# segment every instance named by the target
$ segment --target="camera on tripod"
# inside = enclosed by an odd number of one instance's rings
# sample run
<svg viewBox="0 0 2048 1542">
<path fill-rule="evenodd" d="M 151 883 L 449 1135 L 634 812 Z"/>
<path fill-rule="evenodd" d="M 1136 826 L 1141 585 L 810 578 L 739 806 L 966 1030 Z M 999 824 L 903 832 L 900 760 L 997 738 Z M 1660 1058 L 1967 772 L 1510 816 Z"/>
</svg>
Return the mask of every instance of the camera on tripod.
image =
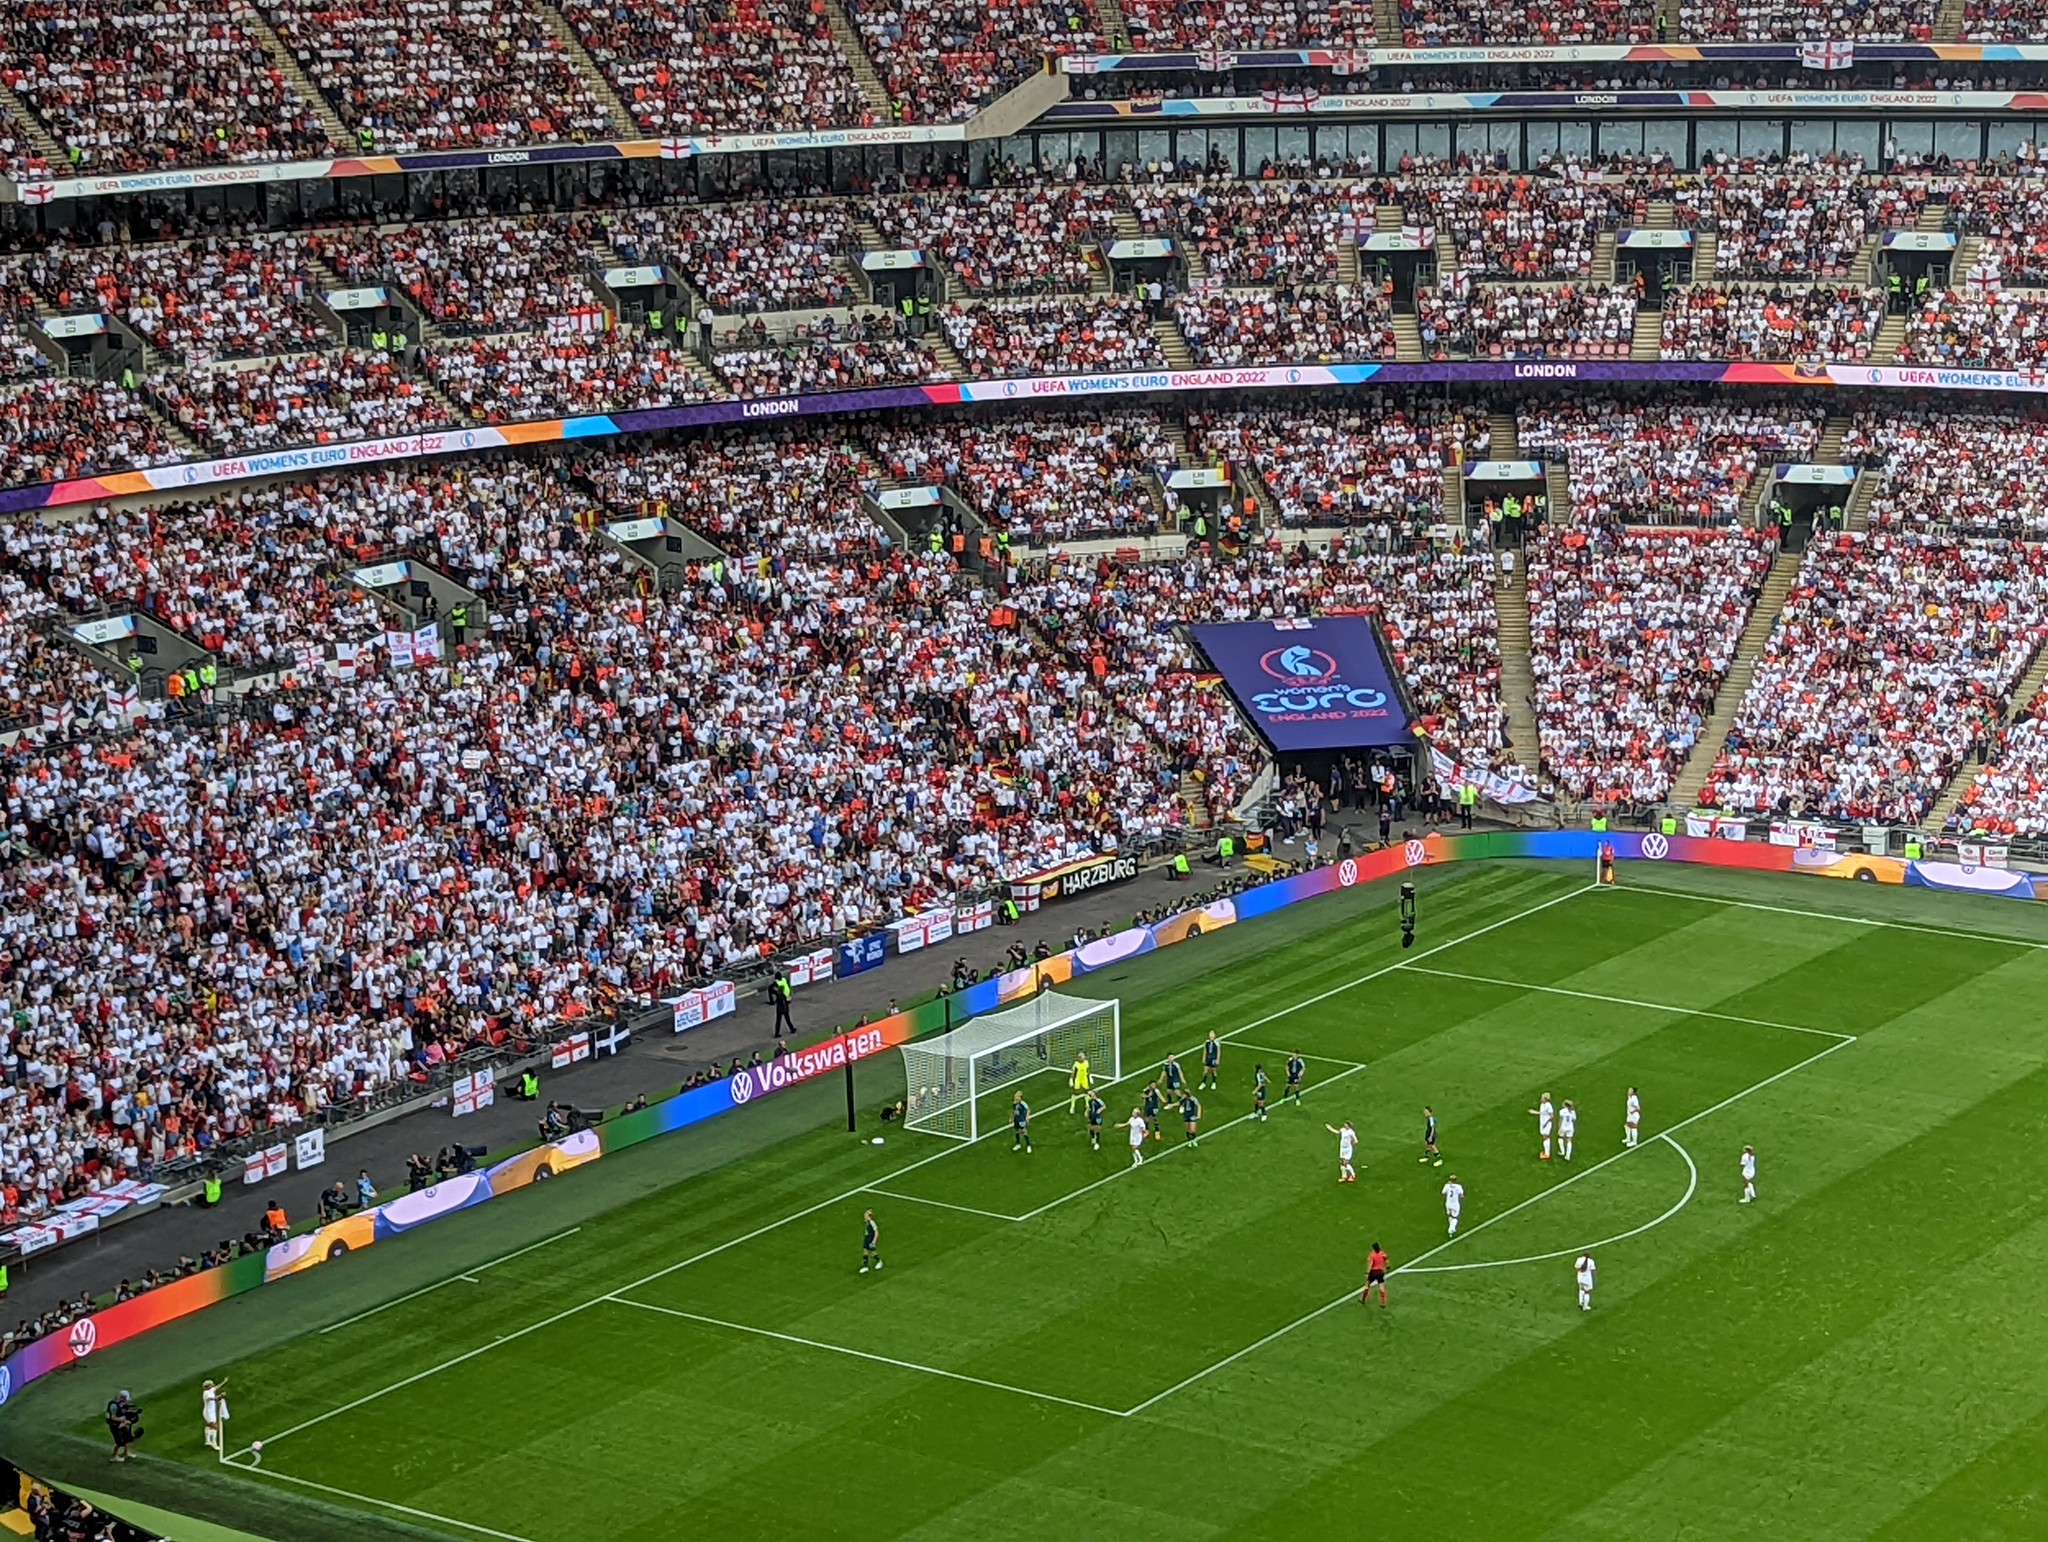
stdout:
<svg viewBox="0 0 2048 1542">
<path fill-rule="evenodd" d="M 1400 898 L 1401 945 L 1404 950 L 1412 948 L 1414 944 L 1417 914 L 1416 891 L 1413 883 L 1403 882 L 1400 887 Z"/>
</svg>

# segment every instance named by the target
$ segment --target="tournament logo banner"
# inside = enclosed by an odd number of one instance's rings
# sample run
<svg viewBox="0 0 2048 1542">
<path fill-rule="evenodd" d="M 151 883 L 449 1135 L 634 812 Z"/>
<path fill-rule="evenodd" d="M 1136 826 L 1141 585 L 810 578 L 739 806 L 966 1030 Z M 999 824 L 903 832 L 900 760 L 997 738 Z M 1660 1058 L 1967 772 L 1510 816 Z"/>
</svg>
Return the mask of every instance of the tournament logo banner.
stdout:
<svg viewBox="0 0 2048 1542">
<path fill-rule="evenodd" d="M 1189 628 L 1196 642 L 1225 680 L 1246 716 L 1279 752 L 1331 750 L 1402 742 L 1410 737 L 1410 724 L 1392 683 L 1373 622 L 1360 616 L 1312 620 L 1207 624 Z"/>
</svg>

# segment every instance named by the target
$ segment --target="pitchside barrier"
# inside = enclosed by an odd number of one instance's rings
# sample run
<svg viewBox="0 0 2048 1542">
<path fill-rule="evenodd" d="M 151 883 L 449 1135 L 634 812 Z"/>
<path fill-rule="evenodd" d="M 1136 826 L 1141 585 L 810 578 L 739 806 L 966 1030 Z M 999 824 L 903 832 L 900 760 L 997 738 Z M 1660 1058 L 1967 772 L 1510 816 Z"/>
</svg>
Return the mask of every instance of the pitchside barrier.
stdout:
<svg viewBox="0 0 2048 1542">
<path fill-rule="evenodd" d="M 1166 947 L 1333 892 L 1395 876 L 1414 867 L 1505 857 L 1591 864 L 1605 845 L 1618 861 L 1670 862 L 1911 886 L 2028 900 L 2048 898 L 2048 879 L 2007 868 L 1678 835 L 1568 830 L 1432 835 L 1272 882 L 1149 925 L 1137 926 L 823 1041 L 774 1061 L 505 1159 L 489 1168 L 387 1202 L 251 1255 L 119 1303 L 25 1347 L 0 1364 L 0 1404 L 35 1381 L 103 1349 L 252 1289 L 262 1287 L 631 1146 L 714 1118 L 1036 993 Z"/>
</svg>

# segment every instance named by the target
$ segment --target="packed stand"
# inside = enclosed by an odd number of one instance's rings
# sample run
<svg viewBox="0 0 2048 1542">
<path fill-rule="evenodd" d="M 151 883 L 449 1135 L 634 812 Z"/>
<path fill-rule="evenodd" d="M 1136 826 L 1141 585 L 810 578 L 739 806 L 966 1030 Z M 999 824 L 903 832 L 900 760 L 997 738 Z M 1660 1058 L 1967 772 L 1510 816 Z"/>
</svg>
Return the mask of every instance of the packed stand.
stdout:
<svg viewBox="0 0 2048 1542">
<path fill-rule="evenodd" d="M 1843 0 L 1824 9 L 1796 0 L 1680 0 L 1680 36 L 1689 39 L 1798 42 L 1819 37 L 1875 42 L 1931 42 L 1939 7 L 1934 0 Z"/>
<path fill-rule="evenodd" d="M 1098 298 L 1054 296 L 946 309 L 940 314 L 946 336 L 972 377 L 1013 377 L 1106 372 L 1165 368 L 1167 361 L 1152 329 L 1149 309 L 1134 297 Z"/>
<path fill-rule="evenodd" d="M 247 368 L 220 367 L 167 372 L 152 377 L 145 386 L 160 408 L 190 436 L 214 450 L 238 452 L 389 436 L 445 426 L 453 421 L 444 407 L 416 380 L 401 360 L 387 353 L 351 349 L 261 362 Z"/>
<path fill-rule="evenodd" d="M 1573 0 L 1560 4 L 1526 0 L 1521 4 L 1500 5 L 1487 0 L 1401 0 L 1400 17 L 1404 45 L 1411 48 L 1501 44 L 1577 45 L 1581 44 L 1644 43 L 1659 40 L 1654 0 Z"/>
<path fill-rule="evenodd" d="M 1595 287 L 1585 283 L 1535 286 L 1476 285 L 1462 298 L 1440 289 L 1417 289 L 1418 331 L 1426 357 L 1441 359 L 1454 355 L 1508 359 L 1558 358 L 1625 359 L 1631 355 L 1637 306 L 1635 291 L 1627 286 Z"/>
<path fill-rule="evenodd" d="M 1698 180 L 1677 190 L 1676 207 L 1679 221 L 1711 228 L 1717 235 L 1716 270 L 1718 277 L 1750 279 L 1788 277 L 1845 280 L 1866 243 L 1888 230 L 1914 228 L 1931 186 L 1925 177 L 1867 179 L 1862 161 L 1852 158 L 1831 165 L 1770 168 L 1737 177 L 1717 168 L 1704 170 Z"/>
<path fill-rule="evenodd" d="M 335 336 L 309 305 L 319 279 L 307 260 L 313 246 L 291 235 L 250 233 L 111 249 L 56 247 L 23 260 L 26 276 L 64 312 L 99 311 L 120 317 L 153 346 L 172 353 L 224 357 L 293 353 L 332 346 Z"/>
<path fill-rule="evenodd" d="M 1580 402 L 1552 402 L 1524 408 L 1518 416 L 1518 443 L 1525 456 L 1567 462 L 1571 517 L 1581 525 L 1618 523 L 1732 525 L 1740 520 L 1745 500 L 1760 467 L 1780 461 L 1806 463 L 1818 447 L 1825 417 L 1819 410 L 1756 407 L 1729 402 L 1636 402 L 1595 398 Z"/>
<path fill-rule="evenodd" d="M 110 383 L 59 377 L 0 392 L 0 487 L 65 480 L 109 472 L 167 464 L 185 458 L 185 454 L 135 394 Z"/>
<path fill-rule="evenodd" d="M 1634 179 L 1594 179 L 1574 165 L 1565 176 L 1547 174 L 1428 176 L 1402 182 L 1396 191 L 1413 218 L 1432 220 L 1450 239 L 1459 267 L 1477 276 L 1524 280 L 1581 279 L 1590 276 L 1600 231 L 1640 222 L 1647 217 L 1647 183 Z"/>
<path fill-rule="evenodd" d="M 58 172 L 16 115 L 0 109 L 0 175 L 22 184 L 33 184 L 52 178 Z"/>
<path fill-rule="evenodd" d="M 598 303 L 584 276 L 592 263 L 592 247 L 603 240 L 603 228 L 589 216 L 541 215 L 414 224 L 391 234 L 350 229 L 328 232 L 321 240 L 321 255 L 351 284 L 377 284 L 388 271 L 434 323 L 449 331 L 487 333 L 536 327 L 560 318 L 593 314 Z"/>
<path fill-rule="evenodd" d="M 2032 287 L 2048 286 L 2048 168 L 2036 159 L 2007 168 L 1980 168 L 1977 175 L 1955 178 L 1949 189 L 1948 218 L 1961 234 L 1984 237 L 1980 256 L 2004 283 Z"/>
<path fill-rule="evenodd" d="M 1383 546 L 1399 545 L 1443 517 L 1443 470 L 1452 465 L 1485 458 L 1489 443 L 1488 416 L 1474 407 L 1424 399 L 1411 400 L 1375 393 L 1355 406 L 1338 409 L 1275 408 L 1190 414 L 1188 438 L 1197 455 L 1248 466 L 1264 481 L 1285 524 L 1299 526 L 1351 526 Z"/>
<path fill-rule="evenodd" d="M 980 107 L 1041 70 L 1047 54 L 1102 52 L 1106 43 L 1090 0 L 1005 0 L 991 5 L 980 0 L 848 0 L 846 8 L 892 101 L 918 122 L 944 122 L 968 119 Z"/>
<path fill-rule="evenodd" d="M 279 36 L 360 141 L 350 149 L 394 153 L 541 142 L 571 142 L 607 138 L 618 129 L 537 7 L 522 0 L 272 0 L 268 10 Z"/>
<path fill-rule="evenodd" d="M 1665 296 L 1660 335 L 1660 356 L 1666 360 L 1703 359 L 1822 360 L 1859 363 L 1868 360 L 1885 315 L 1885 295 L 1881 289 L 1820 284 L 1785 287 L 1692 285 Z"/>
<path fill-rule="evenodd" d="M 1210 290 L 1177 298 L 1173 314 L 1196 361 L 1206 367 L 1302 361 L 1327 362 L 1394 358 L 1396 345 L 1391 308 L 1378 289 L 1367 285 L 1339 285 L 1263 294 L 1238 290 Z"/>
<path fill-rule="evenodd" d="M 0 323 L 0 384 L 14 384 L 52 374 L 56 368 L 53 360 L 31 338 L 24 328 Z"/>
<path fill-rule="evenodd" d="M 1760 660 L 1727 742 L 1701 794 L 1702 803 L 1741 811 L 1811 814 L 1856 821 L 1918 823 L 1947 786 L 1973 741 L 1991 735 L 2014 689 L 2048 633 L 2048 562 L 2040 548 L 2011 543 L 1954 544 L 1935 537 L 1876 533 L 1814 543 Z"/>
<path fill-rule="evenodd" d="M 582 43 L 619 93 L 642 132 L 659 135 L 685 135 L 720 129 L 753 132 L 793 131 L 865 123 L 871 116 L 851 68 L 827 22 L 823 6 L 792 0 L 740 0 L 708 6 L 673 9 L 627 0 L 566 0 L 561 9 Z"/>
<path fill-rule="evenodd" d="M 867 431 L 877 457 L 895 481 L 949 486 L 994 525 L 1020 541 L 1041 546 L 1086 538 L 1156 533 L 1162 520 L 1154 483 L 1177 467 L 1177 454 L 1161 420 L 1150 412 L 1128 408 L 1108 410 L 1092 417 L 1005 416 L 984 422 L 879 420 Z"/>
<path fill-rule="evenodd" d="M 1222 285 L 1255 286 L 1333 282 L 1338 276 L 1339 249 L 1352 221 L 1361 218 L 1369 229 L 1373 215 L 1370 202 L 1356 203 L 1352 194 L 1306 183 L 1279 181 L 1243 182 L 1221 177 L 1155 186 L 1136 183 L 1127 190 L 1140 224 L 1150 234 L 1175 236 L 1200 260 L 1211 280 Z"/>
<path fill-rule="evenodd" d="M 335 151 L 315 109 L 299 94 L 234 5 L 208 0 L 99 0 L 59 5 L 50 0 L 19 0 L 0 33 L 0 60 L 8 83 L 75 158 L 65 169 L 69 175 L 105 175 L 195 164 L 325 158 Z"/>
<path fill-rule="evenodd" d="M 643 409 L 711 399 L 714 394 L 691 369 L 683 351 L 637 327 L 623 325 L 592 333 L 554 331 L 516 333 L 436 344 L 425 352 L 426 367 L 438 388 L 470 418 L 493 423 L 629 409 Z"/>
<path fill-rule="evenodd" d="M 1953 290 L 1936 293 L 1910 319 L 1899 353 L 1900 362 L 1960 368 L 2010 370 L 2038 374 L 2048 371 L 2048 295 L 2022 290 L 1999 291 Z"/>
<path fill-rule="evenodd" d="M 67 708 L 90 717 L 104 709 L 106 678 L 83 651 L 54 635 L 65 619 L 53 597 L 18 573 L 0 570 L 0 730 L 30 726 L 41 727 L 46 714 L 55 715 Z"/>
<path fill-rule="evenodd" d="M 781 337 L 771 336 L 761 325 L 720 335 L 710 359 L 713 368 L 740 397 L 765 397 L 908 384 L 949 379 L 944 367 L 923 339 L 903 335 L 896 320 L 883 312 L 843 322 L 822 318 Z"/>
<path fill-rule="evenodd" d="M 1527 545 L 1531 669 L 1544 776 L 1570 798 L 1644 806 L 1663 800 L 1707 721 L 1777 547 L 1775 532 L 1748 530 L 1656 530 L 1550 528 Z"/>
<path fill-rule="evenodd" d="M 2035 412 L 1987 409 L 1888 406 L 1856 412 L 1844 441 L 1843 456 L 1879 481 L 1869 508 L 1872 528 L 1907 533 L 1950 531 L 1964 536 L 2048 541 L 2048 420 Z"/>
<path fill-rule="evenodd" d="M 1991 745 L 1981 735 L 1976 742 L 1980 765 L 1947 822 L 1950 831 L 2037 838 L 2048 835 L 2048 691 L 2043 691 L 2027 704 Z"/>
<path fill-rule="evenodd" d="M 1371 46 L 1374 40 L 1372 7 L 1353 0 L 1184 0 L 1125 0 L 1121 7 L 1134 51 L 1154 53 L 1212 49 L 1290 49 L 1307 46 Z"/>
<path fill-rule="evenodd" d="M 971 291 L 986 293 L 1038 293 L 1087 291 L 1093 287 L 1098 268 L 1089 251 L 1116 238 L 1119 196 L 1099 187 L 1033 186 L 1018 188 L 911 192 L 875 200 L 869 212 L 874 224 L 893 246 L 922 250 L 945 265 L 951 276 Z"/>
<path fill-rule="evenodd" d="M 656 205 L 618 211 L 610 215 L 609 238 L 629 264 L 652 266 L 672 259 L 686 273 L 693 289 L 717 310 L 752 314 L 844 306 L 855 296 L 843 255 L 856 252 L 859 244 L 848 204 L 840 201 L 760 199 L 701 205 Z"/>
</svg>

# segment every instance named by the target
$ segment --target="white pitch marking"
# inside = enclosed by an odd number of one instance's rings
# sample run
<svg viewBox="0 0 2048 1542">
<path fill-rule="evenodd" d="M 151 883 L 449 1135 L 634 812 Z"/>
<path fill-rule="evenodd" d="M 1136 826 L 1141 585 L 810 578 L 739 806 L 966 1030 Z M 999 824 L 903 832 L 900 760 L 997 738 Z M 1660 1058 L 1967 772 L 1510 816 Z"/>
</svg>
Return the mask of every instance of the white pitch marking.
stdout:
<svg viewBox="0 0 2048 1542">
<path fill-rule="evenodd" d="M 1331 1056 L 1303 1053 L 1300 1057 L 1305 1061 L 1339 1065 L 1351 1070 L 1368 1069 L 1368 1062 L 1350 1060 Z M 1285 1056 L 1295 1052 L 1266 1045 L 1253 1044 L 1242 1040 L 1232 1040 L 1239 1048 L 1274 1056 Z"/>
<path fill-rule="evenodd" d="M 1128 1412 L 1134 1416 L 1357 1298 L 1355 1287 L 1285 1325 L 1132 1407 Z M 1419 1272 L 1422 1266 L 1454 1245 L 1646 1147 L 1628 1147 L 1492 1216 L 1392 1271 L 1396 1274 Z M 1857 1042 L 1853 1035 L 1674 1124 L 1660 1134 L 1669 1136 Z"/>
<path fill-rule="evenodd" d="M 1667 1132 L 1654 1137 L 1668 1143 L 1685 1161 L 1690 1173 L 1686 1191 L 1677 1202 L 1657 1218 L 1624 1232 L 1593 1242 L 1543 1253 L 1515 1258 L 1443 1265 L 1409 1265 L 1394 1272 L 1414 1274 L 1461 1272 L 1548 1261 L 1585 1253 L 1624 1241 L 1654 1229 L 1674 1217 L 1687 1206 L 1696 1194 L 1699 1178 L 1697 1166 L 1685 1148 Z"/>
<path fill-rule="evenodd" d="M 2031 950 L 2048 950 L 2048 942 L 2017 937 L 2006 934 L 1893 920 L 1877 919 L 1852 914 L 1823 912 L 1669 888 L 1653 884 L 1635 884 L 1624 892 L 1654 894 L 1670 898 L 1863 926 L 1917 932 L 1952 938 L 1998 944 Z"/>
<path fill-rule="evenodd" d="M 1648 1001 L 1574 989 L 1429 968 L 1412 967 L 1410 972 L 1444 978 L 1664 1012 L 1733 1022 L 1766 1028 L 1845 1040 L 1854 1036 L 1845 1033 L 1704 1009 Z"/>
<path fill-rule="evenodd" d="M 339 1497 L 401 1513 L 416 1518 L 499 1539 L 503 1542 L 532 1542 L 519 1535 L 337 1487 L 230 1458 L 225 1458 L 241 1470 L 255 1476 L 284 1481 Z"/>
<path fill-rule="evenodd" d="M 388 1301 L 342 1321 L 326 1326 L 319 1330 L 323 1334 L 339 1330 L 458 1281 L 477 1283 L 473 1274 L 480 1273 L 581 1231 L 579 1225 L 475 1267 L 472 1273 L 454 1275 Z"/>
<path fill-rule="evenodd" d="M 619 1304 L 727 1330 L 754 1335 L 910 1371 L 1077 1408 L 1117 1418 L 1127 1417 L 1122 1411 L 1051 1393 L 908 1361 L 855 1348 L 701 1314 L 677 1308 L 631 1299 L 616 1293 L 603 1299 Z"/>
<path fill-rule="evenodd" d="M 866 1194 L 945 1209 L 1014 1224 L 1024 1218 L 1008 1214 L 916 1195 L 898 1192 L 877 1186 L 872 1186 L 862 1191 Z"/>
</svg>

